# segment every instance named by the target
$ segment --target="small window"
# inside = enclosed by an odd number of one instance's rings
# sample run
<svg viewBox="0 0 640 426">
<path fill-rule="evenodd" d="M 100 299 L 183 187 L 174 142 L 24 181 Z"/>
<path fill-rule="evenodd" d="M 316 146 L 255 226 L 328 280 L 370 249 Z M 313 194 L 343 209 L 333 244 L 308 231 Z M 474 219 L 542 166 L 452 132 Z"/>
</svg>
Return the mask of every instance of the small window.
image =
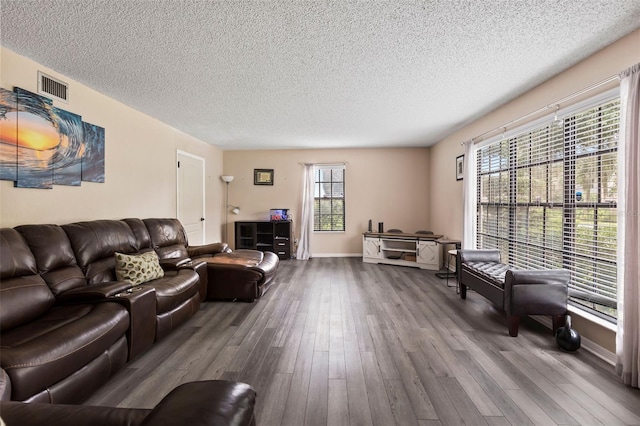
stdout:
<svg viewBox="0 0 640 426">
<path fill-rule="evenodd" d="M 314 231 L 345 231 L 345 199 L 344 195 L 345 175 L 345 169 L 344 165 L 336 165 L 334 166 L 316 166 L 315 171 L 314 198 Z"/>
</svg>

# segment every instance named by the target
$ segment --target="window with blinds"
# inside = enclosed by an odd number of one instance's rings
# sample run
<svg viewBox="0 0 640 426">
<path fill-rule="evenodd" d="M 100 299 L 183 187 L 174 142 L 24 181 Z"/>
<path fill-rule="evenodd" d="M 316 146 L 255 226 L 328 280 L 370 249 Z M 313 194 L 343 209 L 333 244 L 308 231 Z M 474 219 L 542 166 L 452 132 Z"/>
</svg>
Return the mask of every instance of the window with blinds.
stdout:
<svg viewBox="0 0 640 426">
<path fill-rule="evenodd" d="M 344 195 L 345 173 L 345 165 L 337 165 L 335 166 L 316 166 L 315 171 L 314 198 L 314 231 L 345 231 L 345 199 Z"/>
<path fill-rule="evenodd" d="M 502 261 L 522 269 L 561 268 L 571 271 L 570 302 L 611 318 L 617 317 L 616 299 L 617 177 L 617 148 L 620 106 L 618 99 L 593 106 L 553 122 L 479 148 L 477 154 L 477 248 L 496 248 L 500 250 Z"/>
</svg>

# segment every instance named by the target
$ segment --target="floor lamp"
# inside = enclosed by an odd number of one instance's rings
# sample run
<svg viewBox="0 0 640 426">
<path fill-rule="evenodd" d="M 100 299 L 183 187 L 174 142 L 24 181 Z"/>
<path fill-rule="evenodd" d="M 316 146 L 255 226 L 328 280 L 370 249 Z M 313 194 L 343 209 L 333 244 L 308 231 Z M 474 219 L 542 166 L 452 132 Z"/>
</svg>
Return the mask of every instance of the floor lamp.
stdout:
<svg viewBox="0 0 640 426">
<path fill-rule="evenodd" d="M 234 178 L 234 176 L 226 175 L 224 175 L 220 177 L 226 184 L 226 192 L 225 215 L 225 243 L 229 244 L 228 237 L 228 221 L 229 201 L 229 186 L 230 182 L 232 182 Z"/>
</svg>

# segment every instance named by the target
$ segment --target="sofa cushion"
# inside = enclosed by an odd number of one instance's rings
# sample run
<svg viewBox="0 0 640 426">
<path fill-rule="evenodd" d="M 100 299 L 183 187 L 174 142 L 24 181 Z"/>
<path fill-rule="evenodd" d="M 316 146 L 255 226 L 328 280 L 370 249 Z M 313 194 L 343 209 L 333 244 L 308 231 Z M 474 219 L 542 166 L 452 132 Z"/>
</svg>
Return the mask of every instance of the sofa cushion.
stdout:
<svg viewBox="0 0 640 426">
<path fill-rule="evenodd" d="M 152 245 L 151 238 L 147 229 L 144 223 L 141 219 L 135 218 L 129 218 L 121 220 L 124 222 L 130 227 L 136 239 L 137 244 L 137 251 L 142 252 L 152 250 Z"/>
<path fill-rule="evenodd" d="M 94 284 L 116 280 L 115 271 L 115 261 L 114 256 L 115 252 L 126 253 L 136 253 L 138 244 L 132 230 L 125 222 L 113 220 L 98 220 L 87 222 L 79 222 L 62 226 L 69 238 L 77 261 L 89 284 Z"/>
<path fill-rule="evenodd" d="M 221 253 L 209 258 L 204 259 L 208 263 L 213 263 L 231 265 L 237 265 L 245 267 L 257 267 L 263 262 L 264 256 L 263 252 L 255 250 L 237 250 L 230 253 Z"/>
<path fill-rule="evenodd" d="M 124 307 L 116 303 L 102 303 L 93 305 L 72 305 L 55 307 L 37 319 L 2 333 L 2 350 L 0 354 L 0 365 L 7 373 L 11 379 L 12 387 L 12 400 L 22 400 L 38 393 L 74 373 L 82 366 L 86 365 L 110 347 L 127 332 L 129 325 L 129 315 Z"/>
<path fill-rule="evenodd" d="M 152 246 L 161 259 L 174 258 L 183 258 L 188 257 L 187 249 L 188 243 L 182 224 L 177 219 L 167 218 L 155 219 L 157 218 L 143 219 L 143 221 L 151 237 Z"/>
<path fill-rule="evenodd" d="M 505 279 L 505 275 L 508 270 L 514 270 L 513 266 L 500 263 L 490 262 L 467 262 L 462 266 L 470 269 L 479 276 L 485 279 L 493 282 L 497 284 L 502 288 L 504 288 Z"/>
<path fill-rule="evenodd" d="M 87 282 L 80 268 L 77 264 L 74 253 L 67 235 L 61 227 L 56 225 L 23 225 L 15 228 L 24 238 L 35 257 L 38 271 L 43 277 L 49 286 L 52 292 L 56 295 L 72 289 L 85 287 Z"/>
<path fill-rule="evenodd" d="M 36 261 L 22 236 L 13 229 L 5 228 L 0 230 L 0 329 L 4 331 L 28 322 L 40 316 L 49 310 L 55 304 L 55 298 L 46 283 L 37 273 Z"/>
<path fill-rule="evenodd" d="M 8 228 L 2 228 L 0 231 L 0 280 L 10 278 L 37 274 L 37 268 L 35 259 L 26 242 L 20 234 L 16 230 Z"/>
<path fill-rule="evenodd" d="M 55 298 L 46 283 L 40 276 L 34 275 L 8 279 L 4 279 L 0 281 L 0 326 L 2 332 L 12 328 L 31 321 L 48 311 L 55 304 Z M 4 339 L 4 333 L 1 338 Z"/>
<path fill-rule="evenodd" d="M 152 281 L 146 284 L 156 289 L 156 300 L 157 314 L 161 314 L 169 311 L 177 307 L 197 293 L 198 293 L 200 284 L 199 279 L 199 275 L 194 271 L 190 269 L 180 269 L 176 271 L 167 271 L 164 277 Z"/>
<path fill-rule="evenodd" d="M 154 251 L 135 255 L 129 255 L 115 252 L 115 268 L 117 281 L 127 281 L 135 285 L 141 284 L 164 276 L 164 272 L 160 265 L 158 256 Z"/>
</svg>

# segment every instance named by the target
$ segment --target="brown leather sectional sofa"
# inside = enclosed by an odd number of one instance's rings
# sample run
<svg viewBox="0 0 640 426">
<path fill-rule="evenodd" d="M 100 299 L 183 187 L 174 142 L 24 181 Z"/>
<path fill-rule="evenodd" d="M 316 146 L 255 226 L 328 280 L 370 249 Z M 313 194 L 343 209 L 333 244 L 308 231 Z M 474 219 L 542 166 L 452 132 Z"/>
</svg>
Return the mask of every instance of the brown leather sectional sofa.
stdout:
<svg viewBox="0 0 640 426">
<path fill-rule="evenodd" d="M 128 362 L 148 350 L 155 341 L 165 336 L 196 313 L 211 286 L 207 278 L 207 263 L 195 260 L 230 252 L 225 243 L 189 247 L 183 227 L 176 219 L 127 219 L 123 220 L 99 220 L 61 225 L 26 225 L 0 230 L 0 398 L 27 402 L 80 403 Z M 165 276 L 136 286 L 116 279 L 114 253 L 136 254 L 151 251 L 157 252 Z M 243 280 L 242 270 L 236 279 Z"/>
</svg>

